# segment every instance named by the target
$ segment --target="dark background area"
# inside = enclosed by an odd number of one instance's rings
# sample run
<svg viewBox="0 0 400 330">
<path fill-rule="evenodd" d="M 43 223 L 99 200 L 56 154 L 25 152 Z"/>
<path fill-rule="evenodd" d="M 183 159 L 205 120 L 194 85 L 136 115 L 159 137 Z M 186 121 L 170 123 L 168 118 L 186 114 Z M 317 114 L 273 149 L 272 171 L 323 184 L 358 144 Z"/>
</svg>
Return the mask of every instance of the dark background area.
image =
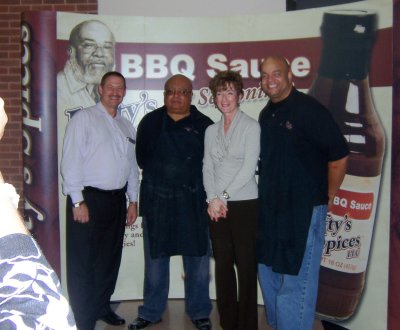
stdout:
<svg viewBox="0 0 400 330">
<path fill-rule="evenodd" d="M 350 3 L 355 2 L 362 2 L 359 0 L 286 0 L 286 10 L 289 11 L 307 9 L 321 7 Z"/>
</svg>

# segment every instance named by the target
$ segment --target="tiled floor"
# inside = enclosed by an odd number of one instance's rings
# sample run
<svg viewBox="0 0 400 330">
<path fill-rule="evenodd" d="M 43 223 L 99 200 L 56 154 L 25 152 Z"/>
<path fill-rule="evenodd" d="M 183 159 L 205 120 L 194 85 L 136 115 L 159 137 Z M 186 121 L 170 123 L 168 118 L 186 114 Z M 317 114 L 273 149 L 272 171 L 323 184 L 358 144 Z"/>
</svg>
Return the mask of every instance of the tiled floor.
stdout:
<svg viewBox="0 0 400 330">
<path fill-rule="evenodd" d="M 170 299 L 168 302 L 168 306 L 161 323 L 155 325 L 150 327 L 151 330 L 193 330 L 195 329 L 190 320 L 184 312 L 184 301 L 180 299 Z M 122 317 L 124 317 L 127 322 L 126 326 L 120 326 L 116 327 L 108 325 L 101 321 L 97 322 L 95 330 L 112 330 L 127 329 L 127 325 L 137 316 L 137 308 L 141 303 L 141 301 L 125 301 L 118 304 L 113 304 L 113 310 L 115 306 L 116 313 Z M 215 303 L 213 301 L 213 309 L 210 317 L 213 324 L 213 330 L 218 330 L 222 329 L 219 325 L 219 318 Z M 263 306 L 259 306 L 258 312 L 259 318 L 259 330 L 264 330 L 271 329 L 266 325 L 266 321 Z M 313 330 L 324 330 L 320 322 L 316 320 Z"/>
</svg>

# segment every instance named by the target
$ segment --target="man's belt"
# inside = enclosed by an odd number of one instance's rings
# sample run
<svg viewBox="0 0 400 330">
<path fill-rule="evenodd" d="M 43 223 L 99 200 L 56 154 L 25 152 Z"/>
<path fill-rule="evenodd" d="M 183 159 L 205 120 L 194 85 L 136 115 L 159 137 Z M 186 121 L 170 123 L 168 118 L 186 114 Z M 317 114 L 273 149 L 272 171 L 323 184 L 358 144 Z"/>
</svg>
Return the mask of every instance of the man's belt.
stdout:
<svg viewBox="0 0 400 330">
<path fill-rule="evenodd" d="M 86 186 L 83 188 L 87 191 L 110 195 L 116 195 L 121 194 L 126 192 L 127 188 L 127 183 L 123 188 L 119 189 L 111 190 L 105 190 L 98 188 L 90 186 Z"/>
</svg>

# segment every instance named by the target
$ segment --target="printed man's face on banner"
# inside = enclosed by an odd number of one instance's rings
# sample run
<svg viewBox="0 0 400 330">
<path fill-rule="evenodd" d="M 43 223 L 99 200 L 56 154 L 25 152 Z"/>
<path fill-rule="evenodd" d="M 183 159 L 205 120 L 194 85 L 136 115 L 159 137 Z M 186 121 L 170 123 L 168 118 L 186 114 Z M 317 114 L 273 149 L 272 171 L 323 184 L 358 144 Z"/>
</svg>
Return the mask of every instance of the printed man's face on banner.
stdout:
<svg viewBox="0 0 400 330">
<path fill-rule="evenodd" d="M 95 84 L 99 82 L 105 73 L 112 70 L 114 65 L 115 45 L 113 34 L 105 25 L 99 22 L 89 22 L 88 24 L 82 27 L 79 39 L 76 48 L 71 48 L 71 60 L 75 59 L 82 71 L 82 74 L 85 82 Z"/>
</svg>

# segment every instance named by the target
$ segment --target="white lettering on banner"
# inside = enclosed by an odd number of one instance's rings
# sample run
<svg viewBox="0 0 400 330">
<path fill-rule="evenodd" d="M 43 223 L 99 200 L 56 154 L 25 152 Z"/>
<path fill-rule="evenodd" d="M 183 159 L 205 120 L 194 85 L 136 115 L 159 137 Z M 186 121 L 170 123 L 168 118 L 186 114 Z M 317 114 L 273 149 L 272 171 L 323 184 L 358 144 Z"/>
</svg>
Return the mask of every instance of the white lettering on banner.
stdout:
<svg viewBox="0 0 400 330">
<path fill-rule="evenodd" d="M 142 65 L 143 61 L 141 56 L 136 54 L 121 54 L 121 72 L 127 79 L 130 78 L 139 78 L 143 76 L 144 72 L 143 66 Z"/>
<path fill-rule="evenodd" d="M 22 49 L 22 56 L 21 60 L 22 64 L 22 75 L 21 79 L 22 83 L 22 99 L 23 125 L 31 127 L 36 128 L 40 131 L 42 130 L 41 123 L 41 119 L 33 119 L 31 115 L 30 100 L 31 91 L 29 87 L 31 83 L 31 72 L 30 68 L 31 56 L 31 51 L 29 47 L 29 43 L 31 40 L 31 34 L 28 26 L 24 24 L 21 27 Z"/>
<path fill-rule="evenodd" d="M 306 77 L 310 73 L 311 65 L 310 60 L 305 57 L 297 57 L 292 60 L 291 64 L 291 68 L 292 74 L 296 77 Z"/>
<path fill-rule="evenodd" d="M 128 79 L 142 78 L 151 79 L 164 79 L 170 75 L 183 74 L 194 82 L 195 62 L 192 56 L 185 54 L 177 54 L 169 59 L 166 55 L 160 54 L 146 54 L 144 57 L 138 54 L 126 54 L 121 54 L 121 73 Z M 259 69 L 262 59 L 245 59 L 241 58 L 233 59 L 229 61 L 226 55 L 219 53 L 214 54 L 210 54 L 207 59 L 207 64 L 209 68 L 205 71 L 211 79 L 218 71 L 231 70 L 238 71 L 243 78 L 251 78 L 260 79 Z M 311 69 L 311 64 L 309 59 L 303 56 L 299 56 L 294 58 L 291 62 L 291 68 L 293 76 L 303 78 L 309 76 Z"/>
<path fill-rule="evenodd" d="M 195 68 L 194 60 L 191 56 L 184 54 L 178 54 L 174 56 L 169 60 L 165 55 L 159 54 L 149 54 L 145 55 L 145 61 L 143 61 L 143 57 L 137 54 L 121 54 L 121 72 L 127 79 L 132 78 L 140 78 L 144 76 L 147 79 L 164 79 L 171 73 L 172 75 L 179 74 L 183 74 L 193 81 L 195 78 L 194 72 Z"/>
<path fill-rule="evenodd" d="M 207 62 L 209 66 L 215 70 L 210 69 L 206 71 L 208 72 L 207 73 L 210 78 L 213 78 L 217 72 L 217 71 L 221 71 L 229 69 L 228 68 L 228 66 L 223 63 L 227 61 L 227 57 L 225 55 L 221 54 L 214 54 L 209 56 Z"/>
<path fill-rule="evenodd" d="M 210 78 L 214 77 L 218 71 L 229 70 L 233 70 L 239 72 L 243 78 L 260 78 L 259 67 L 261 60 L 257 59 L 252 59 L 248 60 L 244 59 L 237 59 L 231 60 L 227 65 L 228 59 L 224 54 L 213 54 L 208 57 L 207 64 L 213 69 L 208 69 L 207 73 Z"/>
<path fill-rule="evenodd" d="M 232 60 L 228 63 L 227 57 L 223 54 L 213 54 L 208 57 L 207 62 L 211 69 L 207 69 L 207 73 L 210 78 L 214 77 L 218 71 L 229 70 L 234 70 L 239 72 L 243 78 L 260 78 L 259 67 L 263 59 L 236 59 Z M 291 62 L 291 66 L 292 74 L 296 77 L 300 77 L 302 78 L 307 76 L 310 74 L 311 66 L 309 59 L 303 56 L 295 57 Z"/>
<path fill-rule="evenodd" d="M 167 64 L 167 60 L 166 56 L 162 55 L 157 55 L 149 54 L 147 55 L 146 56 L 146 69 L 147 71 L 146 78 L 163 78 L 167 77 L 168 73 L 168 70 L 166 66 Z"/>
<path fill-rule="evenodd" d="M 30 86 L 32 82 L 31 69 L 30 67 L 32 58 L 31 50 L 29 44 L 31 41 L 31 33 L 29 25 L 25 24 L 22 24 L 21 29 L 22 53 L 21 61 L 22 67 L 22 75 L 21 79 L 22 83 L 22 119 L 23 125 L 22 129 L 24 144 L 23 152 L 26 157 L 31 157 L 33 144 L 30 129 L 36 129 L 40 132 L 42 132 L 42 125 L 41 118 L 35 119 L 32 115 L 31 110 L 31 90 Z M 28 230 L 32 230 L 33 226 L 34 220 L 44 221 L 45 215 L 39 207 L 29 200 L 28 196 L 25 195 L 24 207 L 27 214 L 24 220 L 26 226 Z M 32 184 L 33 178 L 32 169 L 24 165 L 23 171 L 24 177 L 24 183 L 28 185 Z"/>
<path fill-rule="evenodd" d="M 180 54 L 182 55 L 177 55 L 172 58 L 170 66 L 172 75 L 173 74 L 182 74 L 189 78 L 189 79 L 193 80 L 195 79 L 195 75 L 193 74 L 195 69 L 195 64 L 193 59 L 190 55 Z"/>
</svg>

